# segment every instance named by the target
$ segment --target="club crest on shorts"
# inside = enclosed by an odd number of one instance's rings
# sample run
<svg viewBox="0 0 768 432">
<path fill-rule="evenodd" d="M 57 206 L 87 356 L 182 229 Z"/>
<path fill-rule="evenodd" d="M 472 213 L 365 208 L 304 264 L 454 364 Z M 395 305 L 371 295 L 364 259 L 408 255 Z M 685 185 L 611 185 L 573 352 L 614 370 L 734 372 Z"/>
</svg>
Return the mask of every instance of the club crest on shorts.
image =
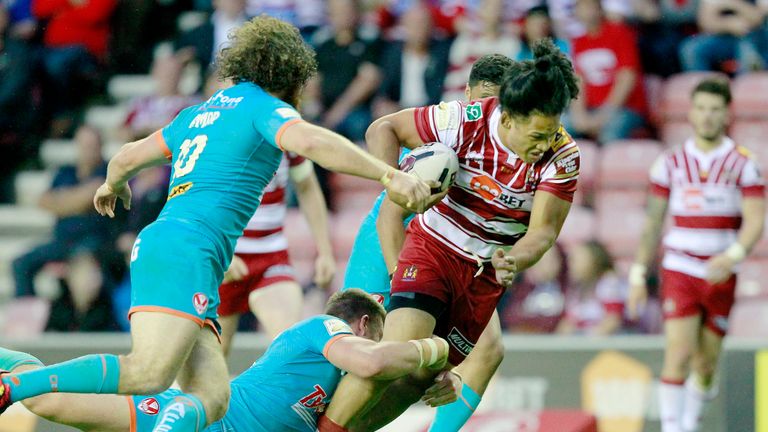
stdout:
<svg viewBox="0 0 768 432">
<path fill-rule="evenodd" d="M 415 281 L 417 277 L 418 269 L 416 265 L 410 265 L 404 269 L 402 276 L 402 281 L 406 281 L 407 282 L 411 281 Z"/>
<path fill-rule="evenodd" d="M 193 297 L 193 305 L 198 314 L 203 314 L 207 310 L 209 301 L 206 295 L 202 293 L 196 293 Z"/>
<path fill-rule="evenodd" d="M 149 397 L 144 399 L 139 403 L 138 408 L 142 413 L 149 415 L 157 415 L 159 411 L 159 404 L 157 400 L 153 397 Z"/>
</svg>

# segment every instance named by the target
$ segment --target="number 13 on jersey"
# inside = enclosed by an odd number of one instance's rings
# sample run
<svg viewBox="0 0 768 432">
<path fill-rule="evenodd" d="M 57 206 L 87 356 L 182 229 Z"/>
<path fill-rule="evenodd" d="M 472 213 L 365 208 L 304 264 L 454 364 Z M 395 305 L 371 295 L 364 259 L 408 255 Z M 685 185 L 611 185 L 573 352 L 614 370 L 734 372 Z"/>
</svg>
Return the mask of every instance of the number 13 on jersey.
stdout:
<svg viewBox="0 0 768 432">
<path fill-rule="evenodd" d="M 191 139 L 185 139 L 180 148 L 180 152 L 174 164 L 174 173 L 173 178 L 180 178 L 192 172 L 198 159 L 205 148 L 207 143 L 208 135 L 198 135 Z"/>
</svg>

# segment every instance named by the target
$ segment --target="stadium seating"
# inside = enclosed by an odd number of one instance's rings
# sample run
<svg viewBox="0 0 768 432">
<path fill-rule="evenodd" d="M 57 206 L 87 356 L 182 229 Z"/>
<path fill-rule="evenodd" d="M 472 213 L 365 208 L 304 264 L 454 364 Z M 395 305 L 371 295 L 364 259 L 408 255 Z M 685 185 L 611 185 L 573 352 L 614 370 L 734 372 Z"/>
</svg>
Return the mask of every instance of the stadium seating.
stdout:
<svg viewBox="0 0 768 432">
<path fill-rule="evenodd" d="M 594 186 L 598 175 L 600 156 L 600 148 L 594 141 L 578 139 L 577 142 L 580 152 L 579 187 L 590 191 Z"/>
<path fill-rule="evenodd" d="M 111 106 L 95 106 L 87 109 L 85 122 L 89 125 L 99 130 L 105 140 L 110 141 L 116 138 L 115 134 L 118 129 L 123 123 L 128 112 L 128 107 L 124 104 Z"/>
<path fill-rule="evenodd" d="M 714 76 L 720 76 L 726 79 L 728 78 L 724 75 L 712 72 L 686 72 L 669 77 L 664 83 L 660 105 L 660 110 L 663 121 L 678 120 L 685 120 L 689 111 L 691 92 L 702 79 Z"/>
<path fill-rule="evenodd" d="M 649 119 L 653 125 L 659 125 L 663 120 L 661 110 L 655 108 L 660 107 L 663 96 L 664 88 L 664 79 L 659 76 L 648 74 L 644 76 L 644 87 L 647 103 L 650 108 L 649 113 Z"/>
<path fill-rule="evenodd" d="M 688 121 L 671 121 L 669 122 L 665 122 L 660 128 L 659 132 L 661 141 L 668 147 L 678 146 L 684 144 L 686 140 L 690 138 L 693 134 L 693 128 Z"/>
<path fill-rule="evenodd" d="M 50 308 L 50 303 L 45 299 L 38 297 L 22 297 L 14 300 L 5 305 L 2 314 L 4 318 L 0 328 L 0 336 L 6 338 L 23 339 L 38 335 L 44 331 L 47 322 Z"/>
<path fill-rule="evenodd" d="M 596 207 L 597 226 L 596 231 L 597 239 L 604 243 L 613 256 L 619 259 L 633 257 L 641 236 L 645 218 L 644 199 L 646 193 L 642 190 L 624 190 L 622 191 L 603 191 L 597 196 Z"/>
<path fill-rule="evenodd" d="M 732 91 L 733 97 L 732 110 L 735 117 L 740 120 L 754 119 L 759 120 L 764 120 L 768 119 L 768 99 L 765 98 L 768 93 L 768 73 L 764 72 L 755 72 L 738 76 L 732 83 Z"/>
<path fill-rule="evenodd" d="M 315 242 L 308 225 L 302 213 L 297 209 L 289 209 L 287 213 L 284 226 L 285 226 L 284 232 L 287 238 L 289 246 L 289 251 L 291 258 L 295 260 L 308 259 L 314 259 L 316 252 Z"/>
<path fill-rule="evenodd" d="M 738 299 L 758 297 L 768 298 L 768 270 L 768 259 L 762 258 L 752 258 L 741 264 L 736 294 Z"/>
<path fill-rule="evenodd" d="M 731 313 L 729 328 L 729 335 L 734 336 L 760 338 L 764 341 L 768 336 L 768 299 L 756 298 L 752 298 L 747 301 L 740 301 L 736 303 Z"/>
<path fill-rule="evenodd" d="M 647 187 L 648 181 L 648 172 L 652 164 L 662 151 L 662 145 L 658 141 L 650 140 L 621 140 L 610 143 L 601 150 L 601 154 L 597 184 L 598 190 L 615 189 L 643 189 Z"/>
<path fill-rule="evenodd" d="M 747 147 L 755 156 L 760 166 L 764 171 L 768 166 L 768 121 L 737 121 L 731 128 L 730 135 L 736 143 Z"/>
<path fill-rule="evenodd" d="M 14 181 L 16 200 L 16 205 L 27 206 L 36 206 L 41 195 L 50 188 L 53 176 L 51 171 L 22 171 L 16 175 Z"/>
<path fill-rule="evenodd" d="M 110 96 L 115 100 L 119 102 L 126 102 L 136 97 L 149 96 L 153 94 L 156 86 L 153 78 L 149 75 L 116 75 L 109 80 L 107 89 Z"/>
<path fill-rule="evenodd" d="M 596 217 L 594 211 L 584 206 L 574 205 L 571 208 L 558 238 L 558 243 L 562 244 L 567 249 L 577 244 L 590 240 L 595 237 L 596 229 Z"/>
</svg>

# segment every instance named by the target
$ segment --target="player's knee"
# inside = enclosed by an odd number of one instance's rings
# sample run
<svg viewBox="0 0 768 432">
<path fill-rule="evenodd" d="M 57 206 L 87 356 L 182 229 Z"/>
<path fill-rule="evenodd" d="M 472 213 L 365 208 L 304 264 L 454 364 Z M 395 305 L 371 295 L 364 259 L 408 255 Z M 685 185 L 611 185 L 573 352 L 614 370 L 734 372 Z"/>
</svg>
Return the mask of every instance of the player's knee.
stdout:
<svg viewBox="0 0 768 432">
<path fill-rule="evenodd" d="M 165 363 L 157 361 L 147 361 L 140 357 L 134 354 L 123 357 L 121 364 L 121 391 L 134 394 L 151 394 L 160 393 L 168 389 L 172 385 L 178 369 L 175 365 Z"/>
<path fill-rule="evenodd" d="M 201 401 L 206 412 L 206 417 L 209 424 L 223 418 L 226 413 L 229 404 L 230 394 L 230 389 L 229 385 L 223 385 L 210 390 Z"/>
</svg>

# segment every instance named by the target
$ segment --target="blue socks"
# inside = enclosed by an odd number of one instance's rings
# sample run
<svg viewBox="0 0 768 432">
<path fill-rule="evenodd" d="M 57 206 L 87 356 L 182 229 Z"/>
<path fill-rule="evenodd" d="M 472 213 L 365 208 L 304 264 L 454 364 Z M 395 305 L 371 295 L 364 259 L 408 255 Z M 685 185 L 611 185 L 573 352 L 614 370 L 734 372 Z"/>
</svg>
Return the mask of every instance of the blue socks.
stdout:
<svg viewBox="0 0 768 432">
<path fill-rule="evenodd" d="M 14 402 L 52 392 L 114 394 L 118 391 L 119 372 L 120 368 L 118 356 L 106 354 L 89 355 L 54 365 L 9 376 L 3 376 L 2 381 L 11 386 L 11 398 Z"/>
<path fill-rule="evenodd" d="M 481 396 L 479 395 L 467 385 L 463 383 L 461 394 L 458 400 L 452 403 L 438 407 L 436 415 L 429 429 L 429 432 L 457 432 L 469 419 L 481 401 Z"/>
<path fill-rule="evenodd" d="M 0 369 L 8 371 L 12 371 L 16 368 L 23 365 L 32 365 L 43 366 L 43 363 L 38 359 L 30 354 L 11 350 L 0 347 Z"/>
<path fill-rule="evenodd" d="M 206 424 L 206 417 L 204 408 L 199 400 L 195 396 L 182 393 L 177 396 L 158 413 L 158 418 L 152 430 L 154 432 L 177 432 L 181 431 L 185 432 L 192 431 L 197 432 L 202 431 Z"/>
</svg>

